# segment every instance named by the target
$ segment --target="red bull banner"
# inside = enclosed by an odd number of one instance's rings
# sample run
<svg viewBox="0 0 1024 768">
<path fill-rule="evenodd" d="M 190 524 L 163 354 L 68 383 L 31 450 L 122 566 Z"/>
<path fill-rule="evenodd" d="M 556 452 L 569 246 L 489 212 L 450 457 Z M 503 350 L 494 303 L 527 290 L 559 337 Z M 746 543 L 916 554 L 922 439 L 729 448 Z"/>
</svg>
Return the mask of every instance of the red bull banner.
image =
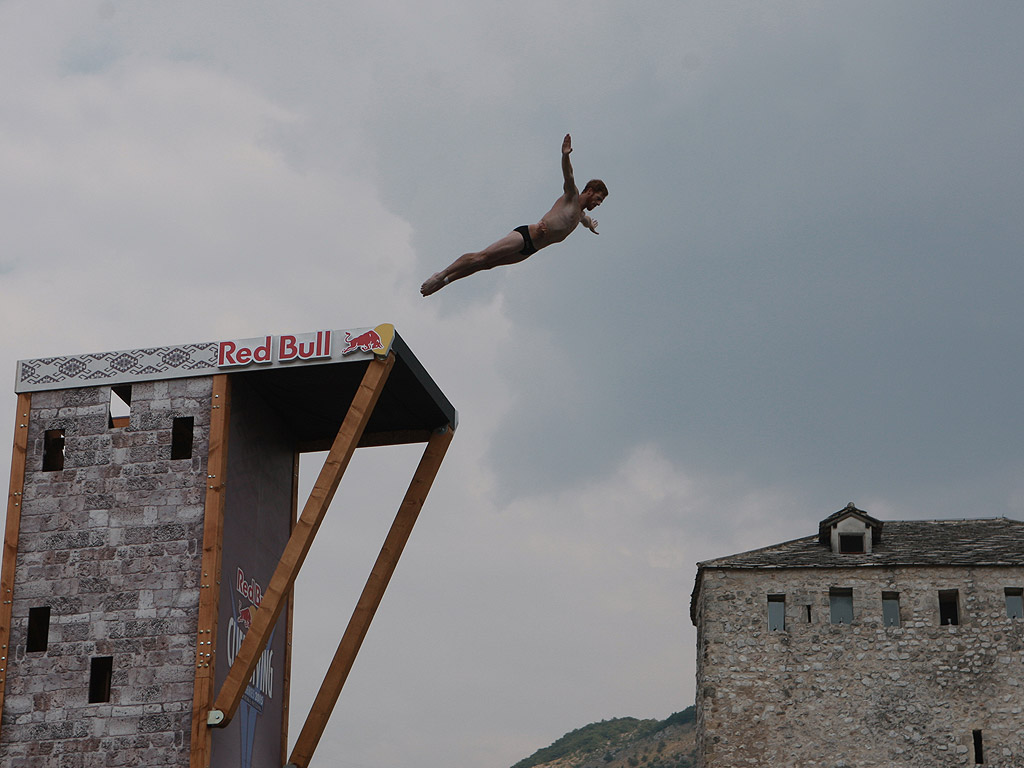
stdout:
<svg viewBox="0 0 1024 768">
<path fill-rule="evenodd" d="M 385 323 L 374 327 L 349 330 L 326 329 L 302 333 L 285 333 L 246 339 L 237 339 L 172 346 L 23 360 L 19 361 L 15 391 L 24 392 L 202 376 L 231 371 L 364 360 L 369 356 L 387 356 L 396 337 L 393 324 Z"/>
<path fill-rule="evenodd" d="M 390 324 L 382 324 L 373 328 L 350 331 L 319 330 L 313 333 L 272 335 L 253 339 L 219 341 L 216 366 L 221 369 L 251 366 L 255 367 L 317 361 L 326 362 L 347 357 L 356 352 L 384 356 L 389 352 L 394 338 L 394 327 Z"/>
</svg>

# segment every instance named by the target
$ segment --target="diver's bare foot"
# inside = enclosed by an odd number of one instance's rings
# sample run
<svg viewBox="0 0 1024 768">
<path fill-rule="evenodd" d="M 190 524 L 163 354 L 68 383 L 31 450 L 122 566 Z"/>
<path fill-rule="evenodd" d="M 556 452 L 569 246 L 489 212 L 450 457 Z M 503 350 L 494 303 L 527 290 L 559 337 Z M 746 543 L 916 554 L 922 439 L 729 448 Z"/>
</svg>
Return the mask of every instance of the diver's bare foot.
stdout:
<svg viewBox="0 0 1024 768">
<path fill-rule="evenodd" d="M 422 284 L 420 289 L 421 293 L 424 297 L 428 296 L 437 291 L 445 285 L 444 278 L 441 273 L 435 273 Z"/>
</svg>

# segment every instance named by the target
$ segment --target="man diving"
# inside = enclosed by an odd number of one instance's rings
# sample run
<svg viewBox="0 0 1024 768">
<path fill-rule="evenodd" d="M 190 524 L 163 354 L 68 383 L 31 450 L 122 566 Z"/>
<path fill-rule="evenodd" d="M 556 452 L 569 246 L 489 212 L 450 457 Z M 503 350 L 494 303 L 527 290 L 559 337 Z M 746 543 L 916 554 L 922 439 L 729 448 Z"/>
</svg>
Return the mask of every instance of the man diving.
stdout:
<svg viewBox="0 0 1024 768">
<path fill-rule="evenodd" d="M 540 249 L 562 241 L 581 223 L 597 235 L 598 222 L 587 215 L 586 211 L 591 211 L 602 203 L 608 194 L 607 186 L 599 179 L 590 180 L 581 192 L 577 189 L 569 156 L 572 151 L 571 138 L 567 133 L 563 141 L 561 165 L 564 179 L 563 193 L 537 224 L 519 226 L 504 237 L 480 251 L 464 254 L 443 270 L 434 274 L 423 283 L 420 290 L 423 296 L 429 296 L 451 282 L 493 267 L 521 262 Z"/>
</svg>

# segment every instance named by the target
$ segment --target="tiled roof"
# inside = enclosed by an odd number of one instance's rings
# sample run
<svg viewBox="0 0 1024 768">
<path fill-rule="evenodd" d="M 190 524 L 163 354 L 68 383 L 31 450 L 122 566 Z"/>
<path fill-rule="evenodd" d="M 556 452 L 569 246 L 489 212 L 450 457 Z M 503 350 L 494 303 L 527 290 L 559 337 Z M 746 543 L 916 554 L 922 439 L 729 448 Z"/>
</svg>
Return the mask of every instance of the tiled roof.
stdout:
<svg viewBox="0 0 1024 768">
<path fill-rule="evenodd" d="M 696 625 L 696 603 L 704 571 L 716 569 L 837 568 L 846 567 L 939 566 L 1024 566 L 1024 522 L 1002 517 L 985 519 L 900 521 L 885 522 L 885 536 L 872 547 L 872 553 L 846 554 L 833 553 L 829 544 L 822 544 L 818 534 L 730 556 L 699 562 L 690 608 L 691 619 Z"/>
<path fill-rule="evenodd" d="M 763 548 L 698 563 L 698 570 L 720 568 L 841 567 L 924 565 L 1009 565 L 1024 566 L 1024 522 L 1003 517 L 986 519 L 901 521 L 885 521 L 885 535 L 869 554 L 834 554 L 828 545 L 821 544 L 818 536 L 810 536 Z"/>
</svg>

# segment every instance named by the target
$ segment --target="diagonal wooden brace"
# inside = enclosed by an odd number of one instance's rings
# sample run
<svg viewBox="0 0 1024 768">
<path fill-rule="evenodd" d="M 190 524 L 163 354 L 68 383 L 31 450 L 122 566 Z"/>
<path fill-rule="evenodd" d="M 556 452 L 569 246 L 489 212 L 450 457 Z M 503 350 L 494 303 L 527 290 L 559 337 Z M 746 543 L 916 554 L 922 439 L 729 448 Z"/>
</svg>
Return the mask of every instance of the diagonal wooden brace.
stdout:
<svg viewBox="0 0 1024 768">
<path fill-rule="evenodd" d="M 288 765 L 298 768 L 306 768 L 319 741 L 389 582 L 454 434 L 453 428 L 447 427 L 431 436 L 395 519 L 354 610 L 352 616 L 293 749 Z"/>
<path fill-rule="evenodd" d="M 223 727 L 228 724 L 236 712 L 248 681 L 253 673 L 302 565 L 383 389 L 394 363 L 394 354 L 370 362 L 299 519 L 296 523 L 237 655 L 207 717 L 207 725 Z"/>
</svg>

